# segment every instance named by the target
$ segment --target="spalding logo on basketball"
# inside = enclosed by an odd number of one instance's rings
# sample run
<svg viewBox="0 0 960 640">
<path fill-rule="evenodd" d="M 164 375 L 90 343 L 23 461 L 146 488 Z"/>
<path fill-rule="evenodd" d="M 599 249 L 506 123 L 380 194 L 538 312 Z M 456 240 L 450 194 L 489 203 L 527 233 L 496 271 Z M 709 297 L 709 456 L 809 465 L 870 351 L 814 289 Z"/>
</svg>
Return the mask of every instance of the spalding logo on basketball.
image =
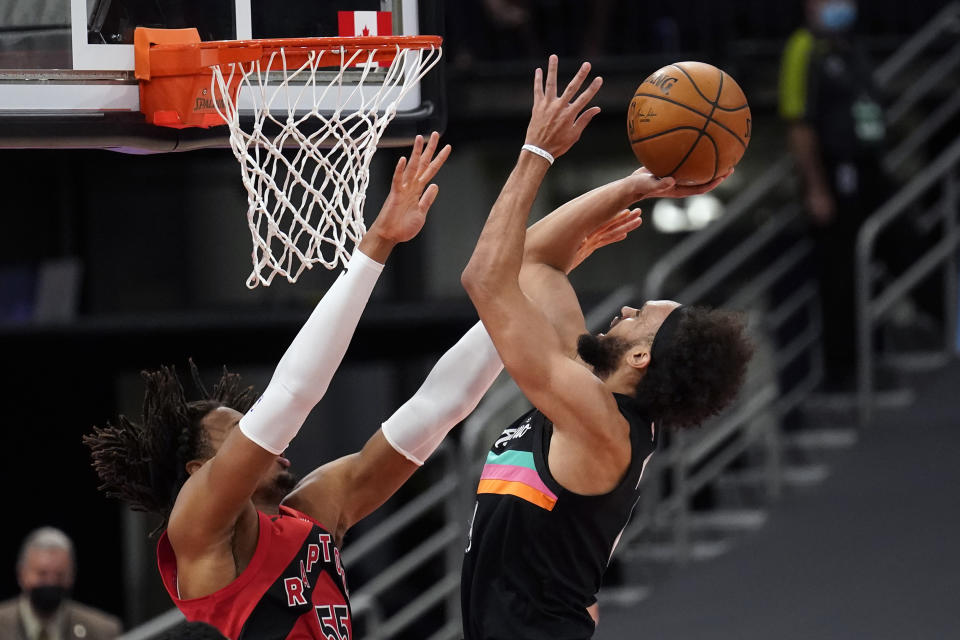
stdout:
<svg viewBox="0 0 960 640">
<path fill-rule="evenodd" d="M 699 62 L 679 62 L 660 69 L 646 79 L 638 88 L 629 106 L 627 125 L 630 144 L 638 160 L 658 177 L 673 176 L 681 185 L 694 185 L 706 183 L 725 173 L 739 162 L 749 142 L 752 125 L 750 110 L 744 93 L 731 76 L 714 66 Z"/>
</svg>

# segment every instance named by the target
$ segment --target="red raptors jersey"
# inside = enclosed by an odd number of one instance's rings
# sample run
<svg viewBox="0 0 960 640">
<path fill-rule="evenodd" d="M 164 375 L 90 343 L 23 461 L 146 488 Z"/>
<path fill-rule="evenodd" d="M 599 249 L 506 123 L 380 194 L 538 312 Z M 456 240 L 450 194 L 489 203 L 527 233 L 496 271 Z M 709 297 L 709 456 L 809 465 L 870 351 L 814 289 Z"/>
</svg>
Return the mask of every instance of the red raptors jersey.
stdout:
<svg viewBox="0 0 960 640">
<path fill-rule="evenodd" d="M 176 605 L 189 621 L 201 621 L 213 625 L 231 640 L 348 640 L 353 637 L 346 581 L 339 550 L 334 544 L 332 535 L 316 521 L 299 512 L 281 505 L 278 517 L 259 513 L 259 537 L 253 557 L 242 573 L 227 586 L 205 597 L 185 600 L 178 598 L 175 557 L 165 532 L 160 538 L 157 549 L 159 568 L 165 587 Z"/>
</svg>

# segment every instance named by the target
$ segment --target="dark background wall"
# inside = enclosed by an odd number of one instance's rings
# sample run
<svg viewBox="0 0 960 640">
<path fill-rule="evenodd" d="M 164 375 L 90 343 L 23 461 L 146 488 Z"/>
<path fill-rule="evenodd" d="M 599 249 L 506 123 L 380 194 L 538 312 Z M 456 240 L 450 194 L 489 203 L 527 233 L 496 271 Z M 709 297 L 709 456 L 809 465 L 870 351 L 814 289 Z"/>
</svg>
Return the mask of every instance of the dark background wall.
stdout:
<svg viewBox="0 0 960 640">
<path fill-rule="evenodd" d="M 235 159 L 227 149 L 137 157 L 102 151 L 0 150 L 0 247 L 0 353 L 4 384 L 4 444 L 0 464 L 8 493 L 0 552 L 0 599 L 17 593 L 13 569 L 19 542 L 30 529 L 50 523 L 72 535 L 78 547 L 77 599 L 126 616 L 128 624 L 170 604 L 160 595 L 147 604 L 124 596 L 131 569 L 123 566 L 123 552 L 139 545 L 139 558 L 149 566 L 149 546 L 125 539 L 123 531 L 148 526 L 99 494 L 80 436 L 123 411 L 138 417 L 140 397 L 137 371 L 167 362 L 184 370 L 188 356 L 198 360 L 210 380 L 222 363 L 243 372 L 262 387 L 290 339 L 332 278 L 316 269 L 295 286 L 279 283 L 250 293 L 242 284 L 249 270 L 249 235 L 243 220 L 246 203 Z M 552 50 L 561 53 L 567 70 L 588 54 L 608 82 L 600 101 L 605 108 L 581 143 L 555 168 L 536 206 L 535 217 L 571 196 L 635 169 L 624 131 L 624 112 L 634 87 L 658 66 L 679 59 L 703 59 L 728 69 L 747 91 L 755 117 L 757 135 L 735 179 L 718 194 L 726 200 L 782 150 L 783 132 L 775 116 L 776 71 L 783 42 L 800 20 L 800 4 L 745 0 L 734 2 L 543 2 L 529 2 L 531 21 L 521 30 L 499 27 L 479 3 L 447 2 L 445 75 L 450 112 L 445 138 L 455 146 L 454 156 L 438 179 L 442 192 L 422 236 L 396 252 L 360 327 L 342 372 L 294 446 L 291 457 L 302 470 L 355 449 L 418 384 L 434 358 L 474 321 L 474 313 L 460 290 L 458 278 L 490 206 L 515 157 L 527 119 L 529 74 Z M 646 229 L 634 242 L 601 254 L 574 279 L 587 304 L 623 279 L 637 276 L 678 238 Z M 861 27 L 878 57 L 888 53 L 944 3 L 925 0 L 903 2 L 861 1 Z M 76 314 L 66 322 L 40 323 L 32 319 L 37 279 L 45 263 L 65 259 L 80 269 Z M 396 150 L 382 150 L 375 159 L 365 218 L 371 221 L 382 198 Z"/>
</svg>

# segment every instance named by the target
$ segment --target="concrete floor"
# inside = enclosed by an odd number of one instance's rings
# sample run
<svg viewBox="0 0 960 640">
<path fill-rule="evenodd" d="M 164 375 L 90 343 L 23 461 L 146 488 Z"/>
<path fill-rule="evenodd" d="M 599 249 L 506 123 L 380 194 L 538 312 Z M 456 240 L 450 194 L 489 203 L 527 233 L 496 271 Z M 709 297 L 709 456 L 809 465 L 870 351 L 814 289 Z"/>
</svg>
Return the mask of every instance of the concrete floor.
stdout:
<svg viewBox="0 0 960 640">
<path fill-rule="evenodd" d="M 909 409 L 885 412 L 861 433 L 857 444 L 832 459 L 830 476 L 819 485 L 792 493 L 773 507 L 765 527 L 738 540 L 731 551 L 717 559 L 672 570 L 641 603 L 629 608 L 605 607 L 596 636 L 598 640 L 629 638 L 660 640 L 754 640 L 960 639 L 960 362 L 953 362 L 947 369 L 913 379 L 918 401 Z"/>
</svg>

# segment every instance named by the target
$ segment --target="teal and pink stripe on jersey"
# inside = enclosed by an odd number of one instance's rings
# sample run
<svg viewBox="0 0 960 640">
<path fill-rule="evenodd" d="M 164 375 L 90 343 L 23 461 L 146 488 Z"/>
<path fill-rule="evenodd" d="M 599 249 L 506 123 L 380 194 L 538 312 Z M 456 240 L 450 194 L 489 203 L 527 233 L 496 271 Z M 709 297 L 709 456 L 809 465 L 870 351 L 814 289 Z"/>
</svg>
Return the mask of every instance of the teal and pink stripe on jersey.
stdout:
<svg viewBox="0 0 960 640">
<path fill-rule="evenodd" d="M 479 494 L 489 494 L 512 495 L 549 511 L 553 509 L 558 497 L 544 484 L 537 471 L 532 453 L 527 451 L 508 450 L 501 454 L 489 452 L 481 476 L 477 492 Z"/>
</svg>

